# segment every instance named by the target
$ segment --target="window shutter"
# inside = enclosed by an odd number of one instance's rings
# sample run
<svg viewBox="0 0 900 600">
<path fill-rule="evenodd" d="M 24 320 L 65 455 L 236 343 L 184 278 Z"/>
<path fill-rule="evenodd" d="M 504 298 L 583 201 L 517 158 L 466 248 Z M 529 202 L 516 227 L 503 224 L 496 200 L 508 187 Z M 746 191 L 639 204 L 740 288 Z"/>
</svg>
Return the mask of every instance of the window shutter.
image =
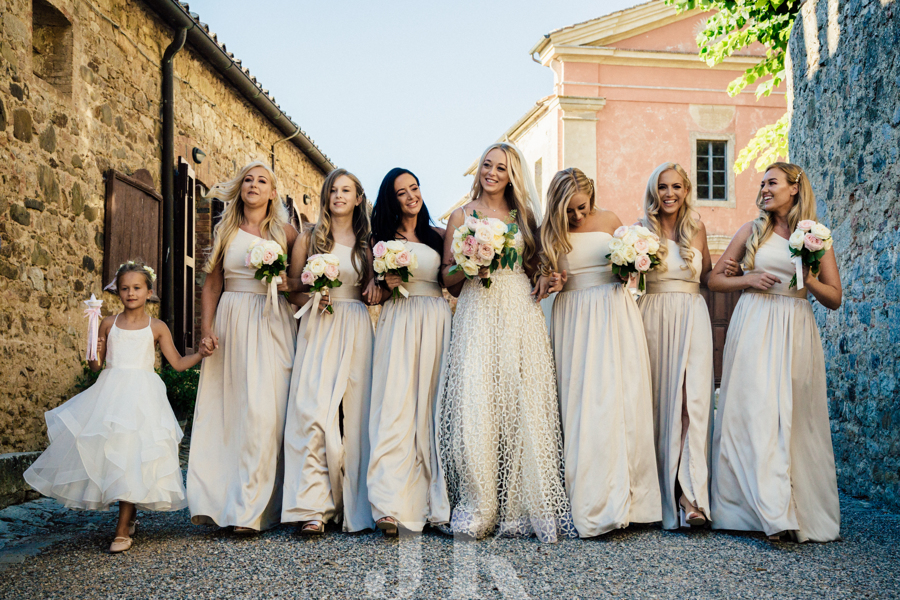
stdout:
<svg viewBox="0 0 900 600">
<path fill-rule="evenodd" d="M 179 157 L 177 173 L 177 183 L 175 203 L 175 237 L 174 241 L 175 271 L 175 320 L 173 338 L 177 349 L 183 355 L 194 348 L 195 278 L 195 247 L 196 179 L 194 171 L 183 158 Z"/>
</svg>

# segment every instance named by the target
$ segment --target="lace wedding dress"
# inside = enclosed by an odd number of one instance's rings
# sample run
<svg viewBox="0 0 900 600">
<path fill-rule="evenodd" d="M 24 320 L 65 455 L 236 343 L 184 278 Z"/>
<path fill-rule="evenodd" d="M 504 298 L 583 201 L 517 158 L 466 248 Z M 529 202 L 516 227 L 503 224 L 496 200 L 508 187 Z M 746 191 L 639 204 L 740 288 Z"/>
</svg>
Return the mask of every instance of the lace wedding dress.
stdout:
<svg viewBox="0 0 900 600">
<path fill-rule="evenodd" d="M 485 288 L 477 279 L 465 282 L 453 319 L 447 375 L 439 409 L 439 445 L 452 509 L 451 528 L 454 532 L 481 538 L 497 528 L 499 536 L 538 536 L 541 541 L 554 542 L 559 535 L 577 537 L 562 479 L 562 444 L 553 355 L 542 308 L 530 296 L 531 287 L 525 274 L 518 265 L 515 270 L 499 269 L 493 273 L 491 288 Z"/>
</svg>

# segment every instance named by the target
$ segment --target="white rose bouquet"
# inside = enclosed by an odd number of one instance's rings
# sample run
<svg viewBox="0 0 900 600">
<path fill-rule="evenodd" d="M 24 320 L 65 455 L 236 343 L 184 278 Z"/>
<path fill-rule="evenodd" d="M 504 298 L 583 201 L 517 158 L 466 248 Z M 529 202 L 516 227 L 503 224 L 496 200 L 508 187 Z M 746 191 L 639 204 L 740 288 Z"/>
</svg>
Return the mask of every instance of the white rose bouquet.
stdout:
<svg viewBox="0 0 900 600">
<path fill-rule="evenodd" d="M 510 223 L 506 223 L 499 219 L 481 217 L 474 211 L 453 234 L 452 250 L 456 264 L 448 271 L 452 274 L 461 270 L 468 280 L 476 277 L 481 268 L 488 268 L 491 274 L 499 268 L 513 268 L 523 260 L 521 253 L 523 246 L 522 237 L 515 222 L 516 210 L 509 213 Z M 491 278 L 480 279 L 483 286 L 490 289 Z"/>
<path fill-rule="evenodd" d="M 277 285 L 283 281 L 280 275 L 287 267 L 287 255 L 279 244 L 272 240 L 257 239 L 252 242 L 248 248 L 245 260 L 245 266 L 257 268 L 254 277 L 258 280 L 265 279 L 268 286 L 266 304 L 264 310 L 264 315 L 268 316 L 272 304 L 277 293 Z M 287 293 L 282 294 L 287 298 Z"/>
<path fill-rule="evenodd" d="M 793 262 L 795 266 L 795 275 L 790 279 L 789 287 L 804 288 L 803 277 L 803 265 L 808 265 L 813 275 L 818 274 L 820 266 L 820 260 L 833 245 L 833 241 L 830 229 L 820 223 L 806 219 L 799 222 L 796 229 L 789 238 L 789 244 Z"/>
<path fill-rule="evenodd" d="M 308 258 L 301 275 L 301 283 L 310 286 L 310 291 L 317 296 L 295 314 L 295 318 L 300 318 L 312 304 L 318 304 L 319 299 L 323 293 L 327 295 L 327 289 L 339 288 L 343 283 L 338 279 L 340 272 L 339 267 L 340 263 L 339 258 L 333 254 L 315 254 Z M 326 310 L 333 315 L 333 307 L 329 305 Z"/>
<path fill-rule="evenodd" d="M 373 267 L 378 279 L 383 281 L 386 274 L 392 274 L 400 276 L 403 282 L 409 282 L 410 270 L 418 267 L 417 256 L 399 240 L 390 241 L 378 241 L 373 248 L 374 263 Z M 392 290 L 392 298 L 399 298 L 401 294 L 405 297 L 409 295 L 407 290 L 402 285 Z"/>
<path fill-rule="evenodd" d="M 657 253 L 660 246 L 659 237 L 644 226 L 626 226 L 622 225 L 615 231 L 609 243 L 610 254 L 605 255 L 612 263 L 612 272 L 620 276 L 638 273 L 638 288 L 642 293 L 645 289 L 645 274 L 660 263 Z"/>
</svg>

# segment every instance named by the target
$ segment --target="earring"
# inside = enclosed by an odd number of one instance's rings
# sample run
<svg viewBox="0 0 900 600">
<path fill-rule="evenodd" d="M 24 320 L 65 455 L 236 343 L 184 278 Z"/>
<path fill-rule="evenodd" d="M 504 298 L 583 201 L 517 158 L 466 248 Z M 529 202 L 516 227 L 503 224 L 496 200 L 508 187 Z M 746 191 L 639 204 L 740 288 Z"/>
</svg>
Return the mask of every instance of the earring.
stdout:
<svg viewBox="0 0 900 600">
<path fill-rule="evenodd" d="M 507 187 L 511 188 L 512 187 L 512 183 L 510 182 L 508 182 Z"/>
</svg>

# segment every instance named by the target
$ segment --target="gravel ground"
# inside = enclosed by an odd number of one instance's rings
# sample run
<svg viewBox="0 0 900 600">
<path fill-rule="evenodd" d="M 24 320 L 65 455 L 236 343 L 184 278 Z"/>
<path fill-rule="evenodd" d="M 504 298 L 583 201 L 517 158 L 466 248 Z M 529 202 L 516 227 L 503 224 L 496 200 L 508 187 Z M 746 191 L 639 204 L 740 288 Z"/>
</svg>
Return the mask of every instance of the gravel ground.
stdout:
<svg viewBox="0 0 900 600">
<path fill-rule="evenodd" d="M 134 546 L 127 554 L 107 555 L 116 514 L 49 511 L 50 521 L 35 524 L 37 533 L 10 541 L 0 552 L 0 598 L 469 598 L 900 598 L 900 582 L 896 574 L 900 565 L 900 517 L 856 499 L 842 497 L 843 541 L 827 544 L 769 543 L 761 535 L 698 531 L 671 534 L 652 526 L 634 527 L 591 540 L 568 540 L 545 546 L 532 539 L 496 539 L 473 542 L 457 541 L 433 531 L 399 540 L 385 540 L 379 533 L 347 534 L 331 531 L 316 539 L 300 538 L 293 527 L 284 526 L 250 538 L 238 537 L 226 530 L 191 526 L 186 510 L 175 513 L 141 513 Z"/>
</svg>

